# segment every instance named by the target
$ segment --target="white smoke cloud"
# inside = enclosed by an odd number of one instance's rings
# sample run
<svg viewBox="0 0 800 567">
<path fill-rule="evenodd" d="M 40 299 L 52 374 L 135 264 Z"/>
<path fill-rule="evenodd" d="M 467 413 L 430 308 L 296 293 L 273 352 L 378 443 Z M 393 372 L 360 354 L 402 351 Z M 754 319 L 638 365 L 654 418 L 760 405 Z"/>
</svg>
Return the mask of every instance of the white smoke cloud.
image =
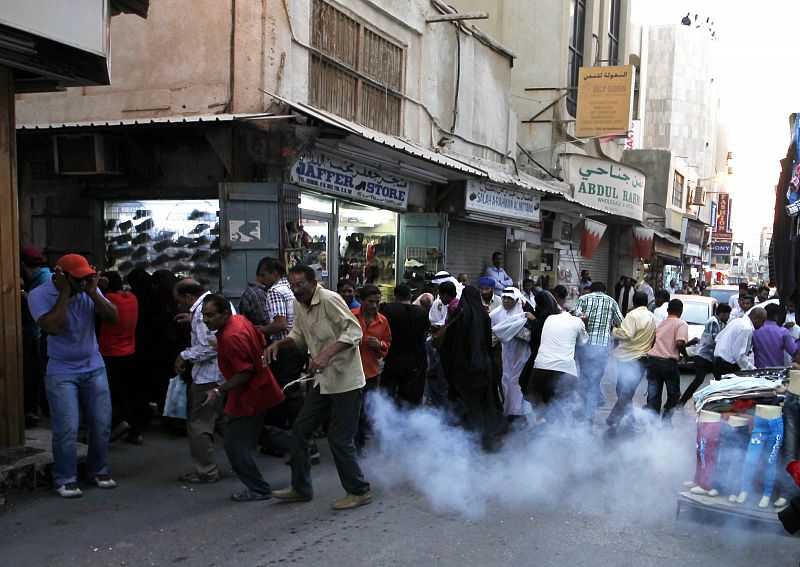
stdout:
<svg viewBox="0 0 800 567">
<path fill-rule="evenodd" d="M 579 512 L 624 514 L 627 518 L 648 521 L 675 513 L 677 491 L 683 489 L 681 482 L 692 478 L 694 466 L 694 440 L 692 431 L 685 427 L 670 431 L 652 423 L 641 409 L 636 415 L 646 426 L 638 435 L 605 442 L 597 429 L 591 433 L 580 424 L 572 422 L 548 426 L 535 436 L 519 431 L 508 435 L 498 453 L 486 454 L 475 436 L 457 426 L 440 411 L 427 407 L 400 411 L 385 396 L 372 394 L 368 408 L 374 422 L 374 436 L 369 447 L 369 456 L 363 463 L 371 481 L 379 487 L 389 488 L 407 485 L 424 495 L 433 510 L 439 513 L 454 513 L 471 520 L 479 520 L 491 507 L 538 510 L 556 506 L 574 508 Z M 676 422 L 687 418 L 676 414 Z"/>
</svg>

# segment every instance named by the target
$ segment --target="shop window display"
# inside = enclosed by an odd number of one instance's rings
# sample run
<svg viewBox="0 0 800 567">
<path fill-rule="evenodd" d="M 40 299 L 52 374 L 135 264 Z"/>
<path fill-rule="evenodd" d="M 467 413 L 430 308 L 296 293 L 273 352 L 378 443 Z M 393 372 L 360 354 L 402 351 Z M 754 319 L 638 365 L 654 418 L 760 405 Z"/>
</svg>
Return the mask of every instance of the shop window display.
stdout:
<svg viewBox="0 0 800 567">
<path fill-rule="evenodd" d="M 106 247 L 106 269 L 119 271 L 124 278 L 132 269 L 144 269 L 150 272 L 162 269 L 169 270 L 178 276 L 191 277 L 208 284 L 218 281 L 220 268 L 219 243 L 218 200 L 144 200 L 140 201 L 107 201 L 104 205 L 104 232 Z"/>
<path fill-rule="evenodd" d="M 395 281 L 396 238 L 397 228 L 396 215 L 391 212 L 348 204 L 340 206 L 338 234 L 339 259 L 339 278 L 350 278 L 358 287 L 368 283 L 376 285 L 381 289 L 383 300 L 389 300 Z"/>
</svg>

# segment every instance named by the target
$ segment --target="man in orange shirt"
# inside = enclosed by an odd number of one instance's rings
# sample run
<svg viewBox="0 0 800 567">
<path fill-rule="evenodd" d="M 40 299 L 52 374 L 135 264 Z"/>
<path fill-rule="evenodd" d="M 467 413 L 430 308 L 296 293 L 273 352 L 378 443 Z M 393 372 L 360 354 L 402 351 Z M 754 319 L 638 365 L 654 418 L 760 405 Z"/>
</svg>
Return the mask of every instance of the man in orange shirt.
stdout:
<svg viewBox="0 0 800 567">
<path fill-rule="evenodd" d="M 380 359 L 384 358 L 388 353 L 392 339 L 391 331 L 386 317 L 377 312 L 381 297 L 381 292 L 375 285 L 367 284 L 360 291 L 361 306 L 352 310 L 362 328 L 363 338 L 359 345 L 361 360 L 366 379 L 364 405 L 368 404 L 367 393 L 378 388 L 379 384 L 381 365 Z M 369 425 L 366 418 L 364 406 L 362 406 L 355 442 L 359 450 L 365 446 Z"/>
</svg>

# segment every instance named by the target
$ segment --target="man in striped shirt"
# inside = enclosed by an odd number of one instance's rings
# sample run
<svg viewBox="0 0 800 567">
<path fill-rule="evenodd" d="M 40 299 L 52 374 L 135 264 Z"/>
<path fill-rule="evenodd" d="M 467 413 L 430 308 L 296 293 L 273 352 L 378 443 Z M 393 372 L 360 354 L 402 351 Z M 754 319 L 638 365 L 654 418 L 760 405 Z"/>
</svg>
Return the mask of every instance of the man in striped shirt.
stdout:
<svg viewBox="0 0 800 567">
<path fill-rule="evenodd" d="M 601 398 L 600 382 L 603 376 L 609 355 L 611 328 L 622 324 L 623 318 L 616 301 L 605 293 L 607 288 L 603 282 L 595 281 L 590 287 L 590 293 L 579 297 L 576 304 L 575 314 L 583 319 L 587 327 L 589 338 L 588 342 L 578 349 L 578 359 L 580 366 L 580 381 L 579 385 L 584 402 L 583 418 L 591 424 L 594 419 L 598 402 Z"/>
</svg>

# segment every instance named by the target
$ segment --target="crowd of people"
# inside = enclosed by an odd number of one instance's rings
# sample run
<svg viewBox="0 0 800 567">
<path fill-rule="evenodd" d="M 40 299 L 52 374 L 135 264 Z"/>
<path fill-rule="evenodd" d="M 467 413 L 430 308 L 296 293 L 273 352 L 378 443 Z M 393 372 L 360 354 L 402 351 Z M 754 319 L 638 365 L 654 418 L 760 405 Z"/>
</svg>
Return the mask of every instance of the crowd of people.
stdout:
<svg viewBox="0 0 800 567">
<path fill-rule="evenodd" d="M 720 304 L 698 338 L 690 339 L 679 295 L 622 277 L 612 291 L 583 270 L 576 305 L 568 307 L 566 287 L 547 289 L 525 277 L 519 290 L 504 270 L 500 252 L 473 287 L 465 274 L 435 273 L 430 288 L 415 291 L 403 283 L 395 287 L 392 300 L 384 303 L 379 288 L 342 279 L 332 291 L 318 284 L 314 268 L 298 264 L 288 269 L 276 258 L 262 258 L 237 306 L 193 279 L 179 279 L 169 272 L 133 270 L 124 280 L 115 272 L 98 273 L 80 254 L 64 255 L 50 272 L 38 250 L 26 247 L 21 254 L 25 301 L 25 409 L 32 426 L 42 411 L 50 415 L 53 431 L 53 484 L 61 497 L 79 497 L 76 444 L 80 435 L 88 439 L 88 480 L 102 488 L 115 488 L 108 464 L 108 443 L 121 439 L 140 445 L 154 406 L 163 411 L 168 381 L 177 374 L 186 384 L 186 428 L 191 468 L 177 477 L 183 483 L 214 484 L 221 470 L 214 455 L 215 433 L 222 429 L 224 452 L 244 488 L 231 495 L 239 503 L 274 498 L 298 503 L 313 499 L 311 467 L 321 459 L 315 439 L 326 436 L 345 495 L 334 503 L 336 510 L 368 505 L 374 496 L 358 462 L 371 440 L 370 400 L 379 390 L 401 409 L 427 405 L 440 408 L 450 420 L 473 432 L 487 451 L 496 450 L 510 431 L 536 433 L 569 420 L 593 431 L 598 406 L 605 404 L 601 383 L 610 359 L 614 359 L 617 398 L 605 422 L 607 439 L 640 427 L 631 403 L 641 381 L 647 380 L 646 412 L 668 425 L 676 407 L 689 402 L 710 373 L 718 380 L 740 370 L 789 365 L 797 353 L 800 331 L 794 322 L 794 306 L 743 285 L 731 304 Z M 262 476 L 253 454 L 260 452 L 290 460 L 291 484 L 274 491 Z M 679 361 L 689 362 L 688 347 L 694 347 L 695 380 L 681 393 Z M 699 291 L 692 280 L 684 288 Z"/>
</svg>

